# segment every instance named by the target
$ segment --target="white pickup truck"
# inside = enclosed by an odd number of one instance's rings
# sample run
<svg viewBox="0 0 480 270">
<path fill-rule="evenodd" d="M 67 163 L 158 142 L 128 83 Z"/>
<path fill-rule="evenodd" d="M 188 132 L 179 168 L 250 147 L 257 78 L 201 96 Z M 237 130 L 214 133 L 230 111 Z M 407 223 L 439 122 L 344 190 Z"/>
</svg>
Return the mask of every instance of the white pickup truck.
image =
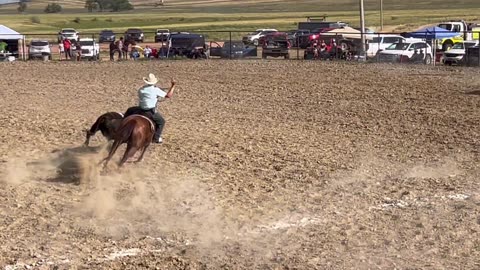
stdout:
<svg viewBox="0 0 480 270">
<path fill-rule="evenodd" d="M 81 54 L 81 58 L 84 59 L 95 60 L 99 60 L 100 58 L 100 52 L 99 45 L 94 39 L 90 38 L 80 38 Z"/>
<path fill-rule="evenodd" d="M 63 28 L 58 34 L 58 40 L 59 44 L 63 39 L 76 40 L 78 39 L 78 31 L 72 28 Z"/>
<path fill-rule="evenodd" d="M 369 42 L 368 46 L 367 55 L 368 58 L 372 58 L 376 56 L 379 52 L 384 50 L 388 47 L 394 43 L 405 42 L 405 38 L 399 35 L 385 34 L 373 35 L 375 34 L 368 34 L 373 38 Z"/>
</svg>

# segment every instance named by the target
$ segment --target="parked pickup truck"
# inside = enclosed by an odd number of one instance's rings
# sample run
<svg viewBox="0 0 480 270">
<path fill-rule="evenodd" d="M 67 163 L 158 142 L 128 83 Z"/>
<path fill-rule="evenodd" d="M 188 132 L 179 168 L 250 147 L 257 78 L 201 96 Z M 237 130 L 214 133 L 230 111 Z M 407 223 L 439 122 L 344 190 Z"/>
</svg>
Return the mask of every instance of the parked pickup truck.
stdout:
<svg viewBox="0 0 480 270">
<path fill-rule="evenodd" d="M 78 31 L 72 28 L 63 28 L 65 29 L 61 29 L 61 30 L 58 34 L 58 42 L 60 43 L 63 39 L 76 40 L 78 39 Z"/>
<path fill-rule="evenodd" d="M 394 43 L 379 53 L 378 60 L 381 62 L 391 62 L 414 63 L 423 63 L 428 65 L 432 64 L 434 58 L 432 52 L 431 46 L 423 41 L 415 41 L 409 42 L 407 39 L 407 42 Z"/>
<path fill-rule="evenodd" d="M 170 30 L 168 29 L 157 29 L 156 31 L 155 38 L 155 42 L 158 43 L 158 42 L 165 43 L 167 42 L 170 36 Z"/>
<path fill-rule="evenodd" d="M 95 60 L 99 60 L 100 58 L 100 52 L 99 45 L 94 39 L 90 38 L 80 38 L 81 54 L 82 59 Z"/>
<path fill-rule="evenodd" d="M 390 35 L 383 34 L 379 35 L 370 35 L 372 36 L 372 40 L 370 40 L 368 44 L 367 57 L 372 58 L 376 56 L 378 52 L 385 50 L 388 47 L 392 44 L 395 43 L 405 42 L 405 38 L 399 35 Z"/>
<path fill-rule="evenodd" d="M 291 45 L 290 44 L 288 40 L 288 36 L 285 32 L 284 35 L 280 35 L 277 33 L 273 34 L 275 35 L 268 35 L 264 37 L 264 39 L 262 43 L 262 58 L 265 59 L 269 56 L 274 57 L 284 57 L 285 59 L 289 59 L 289 53 Z"/>
</svg>

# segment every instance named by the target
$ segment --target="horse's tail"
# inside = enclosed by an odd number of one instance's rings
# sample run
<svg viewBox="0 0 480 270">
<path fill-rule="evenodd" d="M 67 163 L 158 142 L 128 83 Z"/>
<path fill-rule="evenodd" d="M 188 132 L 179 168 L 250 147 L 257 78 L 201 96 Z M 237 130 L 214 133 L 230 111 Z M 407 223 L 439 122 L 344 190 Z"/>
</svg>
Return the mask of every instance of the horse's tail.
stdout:
<svg viewBox="0 0 480 270">
<path fill-rule="evenodd" d="M 100 126 L 101 124 L 105 123 L 105 115 L 103 115 L 99 117 L 87 132 L 87 137 L 88 135 L 93 136 L 98 130 L 99 132 Z"/>
<path fill-rule="evenodd" d="M 115 134 L 115 141 L 120 140 L 118 141 L 125 142 L 131 136 L 135 127 L 135 122 L 133 121 L 128 121 L 123 125 L 121 125 Z"/>
</svg>

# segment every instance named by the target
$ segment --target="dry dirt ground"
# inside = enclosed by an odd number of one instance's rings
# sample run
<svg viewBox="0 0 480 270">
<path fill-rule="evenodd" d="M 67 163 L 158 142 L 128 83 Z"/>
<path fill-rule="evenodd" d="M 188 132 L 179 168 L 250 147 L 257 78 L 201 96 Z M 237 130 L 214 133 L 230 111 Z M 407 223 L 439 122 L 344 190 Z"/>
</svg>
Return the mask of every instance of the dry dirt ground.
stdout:
<svg viewBox="0 0 480 270">
<path fill-rule="evenodd" d="M 480 132 L 480 79 L 478 69 L 291 61 L 207 61 L 70 63 L 1 63 L 0 138 L 0 264 L 3 269 L 480 269 Z M 160 103 L 159 108 L 167 120 L 163 145 L 152 145 L 141 164 L 130 163 L 119 172 L 113 162 L 105 172 L 95 165 L 105 154 L 106 141 L 98 133 L 90 148 L 82 148 L 84 132 L 100 114 L 109 111 L 124 111 L 136 102 L 136 91 L 149 71 L 158 74 L 164 87 L 172 76 L 178 80 L 178 91 L 172 99 Z M 115 160 L 124 152 L 122 147 Z"/>
</svg>

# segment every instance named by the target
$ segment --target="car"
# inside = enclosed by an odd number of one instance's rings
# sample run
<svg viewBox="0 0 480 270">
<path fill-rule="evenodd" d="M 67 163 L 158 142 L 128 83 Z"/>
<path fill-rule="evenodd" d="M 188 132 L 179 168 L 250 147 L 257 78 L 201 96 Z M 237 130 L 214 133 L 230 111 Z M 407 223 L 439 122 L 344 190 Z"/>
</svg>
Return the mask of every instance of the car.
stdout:
<svg viewBox="0 0 480 270">
<path fill-rule="evenodd" d="M 383 34 L 375 35 L 369 34 L 372 38 L 373 39 L 369 41 L 369 47 L 367 51 L 367 57 L 372 58 L 376 56 L 379 51 L 382 51 L 388 47 L 392 44 L 407 41 L 404 37 L 399 35 Z"/>
<path fill-rule="evenodd" d="M 398 42 L 392 44 L 384 50 L 379 52 L 378 61 L 383 62 L 390 62 L 419 63 L 423 63 L 428 65 L 432 64 L 433 59 L 434 59 L 431 46 L 427 43 L 423 41 L 414 41 L 410 42 Z"/>
<path fill-rule="evenodd" d="M 106 30 L 102 30 L 99 35 L 99 43 L 101 43 L 115 41 L 116 37 L 114 32 L 112 30 L 108 30 L 104 29 Z"/>
<path fill-rule="evenodd" d="M 99 60 L 100 58 L 100 51 L 99 44 L 92 38 L 80 38 L 79 43 L 80 41 L 81 51 L 81 57 L 82 59 L 95 60 Z"/>
<path fill-rule="evenodd" d="M 477 46 L 470 47 L 466 49 L 466 51 L 465 55 L 462 60 L 462 64 L 466 65 L 467 66 L 480 66 L 480 45 L 475 45 Z"/>
<path fill-rule="evenodd" d="M 290 42 L 293 47 L 298 47 L 299 43 L 299 37 L 310 33 L 310 30 L 304 29 L 299 29 L 295 30 L 291 30 L 287 32 L 289 42 Z"/>
<path fill-rule="evenodd" d="M 465 56 L 466 50 L 467 49 L 474 46 L 478 45 L 478 41 L 463 41 L 465 42 L 457 43 L 447 51 L 443 52 L 443 56 L 442 61 L 445 65 L 459 64 Z"/>
<path fill-rule="evenodd" d="M 289 53 L 291 45 L 289 41 L 288 42 L 288 37 L 286 33 L 281 34 L 273 34 L 265 36 L 265 37 L 262 43 L 262 58 L 265 59 L 269 56 L 274 57 L 284 57 L 285 59 L 289 59 Z"/>
<path fill-rule="evenodd" d="M 157 29 L 156 31 L 155 38 L 155 42 L 157 43 L 159 42 L 164 43 L 168 41 L 170 34 L 170 30 L 168 29 Z"/>
<path fill-rule="evenodd" d="M 72 28 L 63 28 L 58 34 L 58 42 L 60 43 L 63 39 L 76 40 L 78 39 L 78 31 Z"/>
<path fill-rule="evenodd" d="M 28 52 L 28 57 L 29 59 L 42 58 L 46 56 L 50 59 L 52 58 L 51 50 L 51 46 L 48 41 L 44 40 L 32 40 L 29 45 Z"/>
<path fill-rule="evenodd" d="M 246 45 L 241 41 L 227 41 L 222 44 L 217 42 L 210 42 L 210 56 L 217 56 L 221 58 L 236 58 L 253 57 L 257 56 L 257 47 L 253 46 Z"/>
<path fill-rule="evenodd" d="M 141 29 L 135 28 L 130 28 L 125 31 L 124 38 L 125 40 L 129 40 L 139 42 L 144 42 L 144 33 Z"/>
<path fill-rule="evenodd" d="M 247 35 L 242 38 L 242 40 L 244 43 L 245 44 L 252 44 L 256 46 L 258 46 L 259 45 L 259 41 L 261 37 L 267 34 L 275 32 L 278 32 L 278 30 L 274 29 L 257 29 L 256 31 Z"/>
</svg>

